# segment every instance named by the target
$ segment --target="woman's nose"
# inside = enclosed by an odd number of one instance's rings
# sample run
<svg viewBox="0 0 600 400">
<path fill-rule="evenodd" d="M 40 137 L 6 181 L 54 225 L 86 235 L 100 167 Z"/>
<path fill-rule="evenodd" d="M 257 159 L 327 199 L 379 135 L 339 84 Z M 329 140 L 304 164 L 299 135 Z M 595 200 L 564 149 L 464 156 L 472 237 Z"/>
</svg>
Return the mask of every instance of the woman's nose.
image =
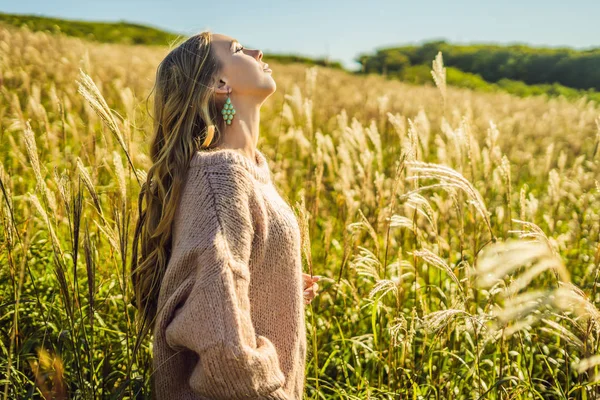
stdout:
<svg viewBox="0 0 600 400">
<path fill-rule="evenodd" d="M 260 61 L 262 59 L 263 55 L 262 51 L 260 50 L 258 50 L 257 56 L 257 60 Z"/>
</svg>

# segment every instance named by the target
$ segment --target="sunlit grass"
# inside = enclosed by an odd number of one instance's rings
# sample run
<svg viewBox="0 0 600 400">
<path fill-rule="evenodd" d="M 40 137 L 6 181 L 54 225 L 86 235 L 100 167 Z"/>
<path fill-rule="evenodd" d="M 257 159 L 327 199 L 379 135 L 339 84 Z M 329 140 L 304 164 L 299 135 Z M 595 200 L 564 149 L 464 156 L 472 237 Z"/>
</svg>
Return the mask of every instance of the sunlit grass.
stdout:
<svg viewBox="0 0 600 400">
<path fill-rule="evenodd" d="M 488 398 L 592 399 L 598 397 L 600 315 L 597 289 L 600 258 L 599 106 L 592 102 L 541 97 L 519 98 L 503 94 L 478 93 L 446 85 L 442 54 L 432 61 L 432 86 L 414 86 L 372 75 L 359 78 L 335 69 L 270 63 L 279 89 L 263 106 L 259 146 L 268 157 L 274 182 L 297 211 L 303 238 L 304 271 L 320 275 L 320 293 L 307 309 L 308 348 L 306 398 L 434 398 L 439 399 Z M 0 26 L 0 279 L 1 337 L 0 375 L 3 398 L 150 398 L 151 342 L 137 343 L 128 266 L 140 185 L 150 164 L 148 149 L 151 122 L 151 92 L 155 68 L 168 49 L 99 44 Z"/>
</svg>

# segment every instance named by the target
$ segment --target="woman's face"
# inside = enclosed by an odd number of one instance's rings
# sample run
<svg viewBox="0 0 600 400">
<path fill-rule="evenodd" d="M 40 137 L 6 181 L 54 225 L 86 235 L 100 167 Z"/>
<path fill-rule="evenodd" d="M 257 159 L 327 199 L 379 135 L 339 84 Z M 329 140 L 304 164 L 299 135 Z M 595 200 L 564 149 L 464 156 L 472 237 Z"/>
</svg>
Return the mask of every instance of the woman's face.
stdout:
<svg viewBox="0 0 600 400">
<path fill-rule="evenodd" d="M 276 90 L 276 84 L 272 76 L 270 71 L 265 72 L 264 68 L 267 64 L 262 61 L 262 51 L 255 49 L 248 49 L 232 37 L 214 33 L 212 36 L 212 43 L 216 56 L 222 61 L 223 69 L 219 78 L 226 82 L 232 93 L 254 97 L 264 100 Z M 219 81 L 217 86 L 224 87 L 223 83 Z"/>
</svg>

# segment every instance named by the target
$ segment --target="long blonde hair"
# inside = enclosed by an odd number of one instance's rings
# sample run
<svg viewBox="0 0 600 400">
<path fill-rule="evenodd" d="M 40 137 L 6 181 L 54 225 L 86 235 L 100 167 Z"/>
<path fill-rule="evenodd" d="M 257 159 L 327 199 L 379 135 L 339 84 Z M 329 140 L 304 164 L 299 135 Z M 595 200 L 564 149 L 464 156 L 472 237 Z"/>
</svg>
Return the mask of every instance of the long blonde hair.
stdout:
<svg viewBox="0 0 600 400">
<path fill-rule="evenodd" d="M 171 252 L 171 228 L 178 200 L 190 161 L 195 152 L 201 149 L 212 148 L 218 145 L 224 125 L 223 120 L 219 116 L 217 100 L 211 88 L 222 66 L 211 47 L 211 32 L 205 31 L 190 37 L 169 52 L 159 64 L 156 75 L 154 103 L 154 136 L 151 143 L 150 156 L 153 163 L 148 172 L 146 181 L 142 186 L 138 201 L 139 217 L 136 227 L 132 251 L 131 267 L 134 296 L 132 303 L 138 310 L 136 322 L 139 329 L 138 344 L 147 332 L 152 332 L 157 310 L 157 304 L 160 287 Z M 138 259 L 138 241 L 141 241 L 141 251 Z M 146 209 L 141 208 L 145 199 Z"/>
</svg>

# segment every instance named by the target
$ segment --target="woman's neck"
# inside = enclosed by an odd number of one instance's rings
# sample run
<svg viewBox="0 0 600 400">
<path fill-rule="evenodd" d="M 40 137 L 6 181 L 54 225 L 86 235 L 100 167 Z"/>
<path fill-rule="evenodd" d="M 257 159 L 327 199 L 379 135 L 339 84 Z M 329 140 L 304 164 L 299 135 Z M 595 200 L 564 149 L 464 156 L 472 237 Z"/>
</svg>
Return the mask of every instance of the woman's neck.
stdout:
<svg viewBox="0 0 600 400">
<path fill-rule="evenodd" d="M 260 121 L 260 109 L 261 105 L 253 101 L 243 101 L 232 97 L 231 101 L 236 112 L 232 120 L 231 124 L 224 124 L 224 130 L 222 140 L 218 147 L 232 149 L 242 152 L 251 160 L 255 160 L 255 151 L 258 141 Z"/>
</svg>

